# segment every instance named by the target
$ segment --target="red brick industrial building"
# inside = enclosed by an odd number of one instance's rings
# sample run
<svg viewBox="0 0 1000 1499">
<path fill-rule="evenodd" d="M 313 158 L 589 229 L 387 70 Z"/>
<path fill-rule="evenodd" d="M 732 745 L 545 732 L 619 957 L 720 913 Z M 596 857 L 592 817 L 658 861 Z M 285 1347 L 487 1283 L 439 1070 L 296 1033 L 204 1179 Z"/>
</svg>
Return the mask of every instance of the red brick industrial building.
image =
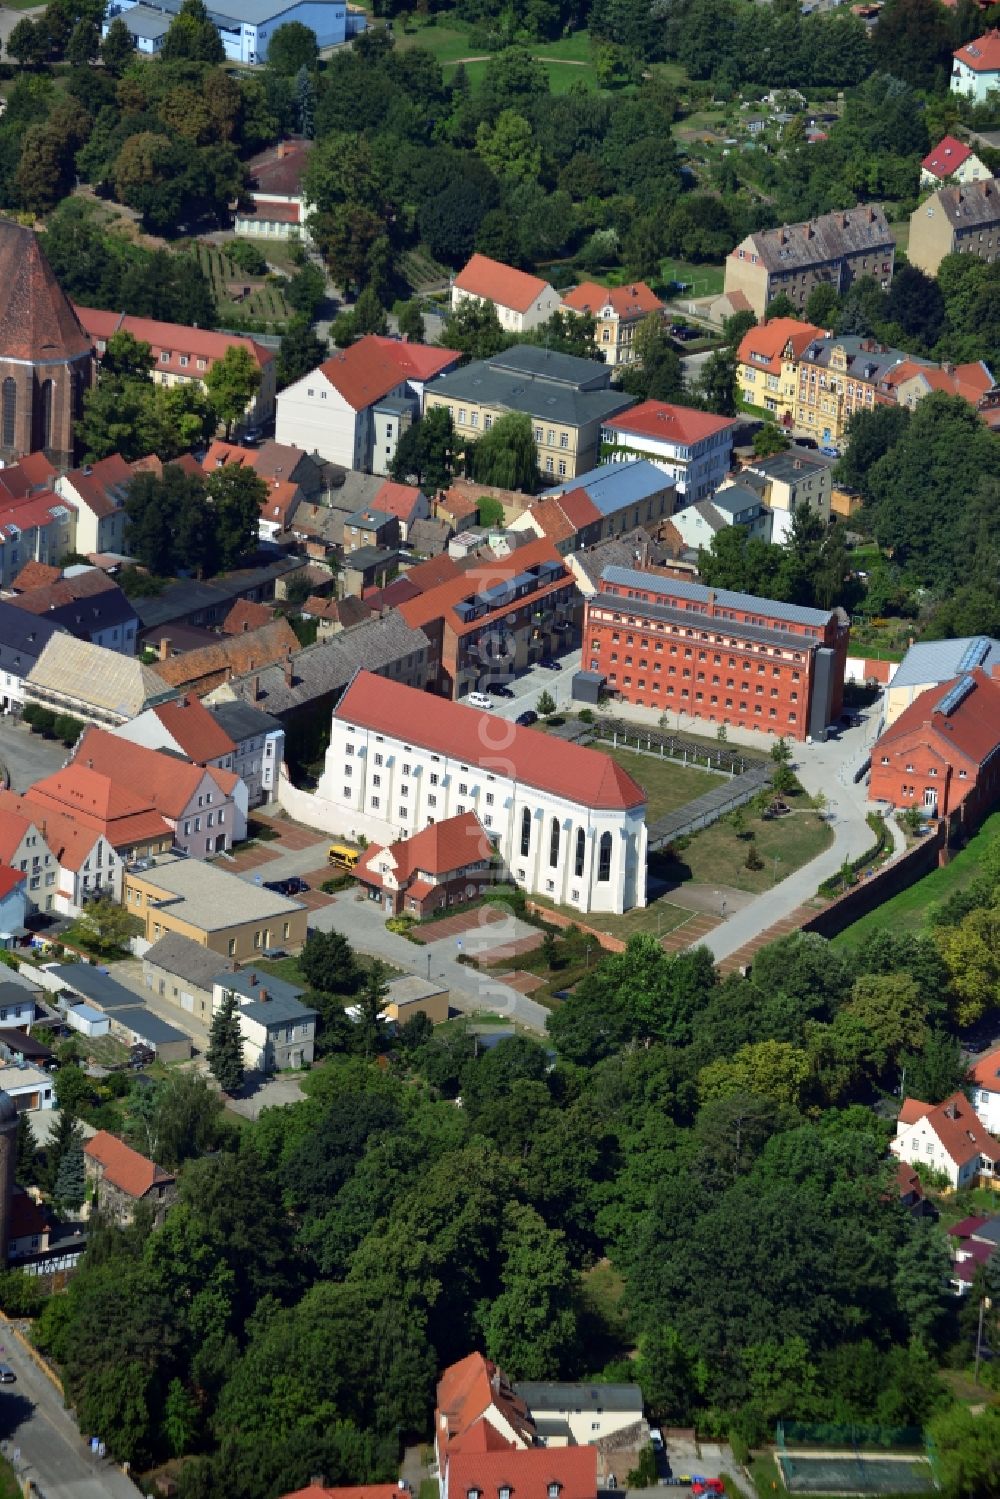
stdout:
<svg viewBox="0 0 1000 1499">
<path fill-rule="evenodd" d="M 631 704 L 701 717 L 713 723 L 753 728 L 799 740 L 822 735 L 840 714 L 850 625 L 843 611 L 810 609 L 679 580 L 659 571 L 609 567 L 604 570 L 598 592 L 588 601 L 584 625 L 583 667 L 604 676 L 608 692 Z"/>
<path fill-rule="evenodd" d="M 948 817 L 961 808 L 964 827 L 970 832 L 1000 801 L 1000 680 L 976 667 L 946 683 L 934 686 L 920 694 L 879 738 L 872 751 L 870 798 L 901 808 L 918 807 L 929 817 Z"/>
</svg>

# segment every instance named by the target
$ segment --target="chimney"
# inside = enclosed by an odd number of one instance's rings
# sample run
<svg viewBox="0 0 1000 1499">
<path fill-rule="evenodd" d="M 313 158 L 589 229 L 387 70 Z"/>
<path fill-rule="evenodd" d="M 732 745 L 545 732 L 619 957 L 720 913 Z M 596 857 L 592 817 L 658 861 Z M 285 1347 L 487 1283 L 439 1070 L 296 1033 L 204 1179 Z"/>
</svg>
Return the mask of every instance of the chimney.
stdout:
<svg viewBox="0 0 1000 1499">
<path fill-rule="evenodd" d="M 714 614 L 716 598 L 714 590 L 710 589 L 707 596 L 707 611 L 710 616 Z"/>
<path fill-rule="evenodd" d="M 258 983 L 258 976 L 256 972 L 252 971 L 249 976 L 249 980 L 251 987 L 255 987 Z"/>
<path fill-rule="evenodd" d="M 253 681 L 253 700 L 258 701 L 261 696 L 261 680 L 260 675 L 255 675 Z"/>
<path fill-rule="evenodd" d="M 159 661 L 166 661 L 169 657 L 171 641 L 169 637 L 162 637 L 159 648 Z"/>
<path fill-rule="evenodd" d="M 269 998 L 268 992 L 265 988 L 261 988 L 258 996 L 260 1003 L 267 1003 Z"/>
</svg>

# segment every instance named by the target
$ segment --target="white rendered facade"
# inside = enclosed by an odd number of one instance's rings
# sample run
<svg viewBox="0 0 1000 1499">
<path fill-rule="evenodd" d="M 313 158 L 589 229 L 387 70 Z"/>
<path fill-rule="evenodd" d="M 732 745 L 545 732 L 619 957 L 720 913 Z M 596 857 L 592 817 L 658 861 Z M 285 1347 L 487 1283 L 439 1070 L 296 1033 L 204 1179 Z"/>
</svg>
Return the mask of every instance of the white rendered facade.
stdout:
<svg viewBox="0 0 1000 1499">
<path fill-rule="evenodd" d="M 605 427 L 601 434 L 602 445 L 613 445 L 605 454 L 602 462 L 613 463 L 646 460 L 669 476 L 676 486 L 679 499 L 691 503 L 711 496 L 727 477 L 732 463 L 733 427 L 714 433 L 707 437 L 688 442 L 676 441 L 670 438 L 629 431 L 623 419 L 619 425 Z"/>
</svg>

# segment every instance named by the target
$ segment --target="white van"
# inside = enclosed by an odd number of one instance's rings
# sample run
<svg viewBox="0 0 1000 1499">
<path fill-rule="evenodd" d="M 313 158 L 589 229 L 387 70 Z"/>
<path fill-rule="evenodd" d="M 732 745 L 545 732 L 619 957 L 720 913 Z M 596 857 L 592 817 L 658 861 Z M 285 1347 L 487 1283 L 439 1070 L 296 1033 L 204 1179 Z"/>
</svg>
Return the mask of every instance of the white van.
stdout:
<svg viewBox="0 0 1000 1499">
<path fill-rule="evenodd" d="M 492 699 L 488 694 L 476 691 L 471 691 L 464 700 L 467 705 L 480 710 L 487 711 L 492 710 L 494 705 Z"/>
</svg>

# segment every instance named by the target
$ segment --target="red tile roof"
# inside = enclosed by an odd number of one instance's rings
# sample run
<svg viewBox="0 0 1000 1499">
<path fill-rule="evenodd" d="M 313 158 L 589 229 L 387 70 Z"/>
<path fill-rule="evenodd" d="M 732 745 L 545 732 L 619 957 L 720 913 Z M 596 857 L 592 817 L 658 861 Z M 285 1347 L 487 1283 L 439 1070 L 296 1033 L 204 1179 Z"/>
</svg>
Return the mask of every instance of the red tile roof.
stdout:
<svg viewBox="0 0 1000 1499">
<path fill-rule="evenodd" d="M 982 1056 L 970 1069 L 968 1075 L 971 1082 L 984 1091 L 1000 1093 L 1000 1048 L 991 1051 Z"/>
<path fill-rule="evenodd" d="M 59 471 L 53 466 L 45 453 L 38 451 L 21 458 L 16 465 L 9 467 L 3 471 L 3 479 L 5 483 L 10 483 L 15 473 L 21 475 L 29 486 L 43 485 L 48 487 Z"/>
<path fill-rule="evenodd" d="M 646 283 L 639 281 L 621 287 L 605 288 L 594 282 L 585 282 L 563 295 L 563 305 L 574 311 L 598 314 L 604 306 L 610 304 L 615 314 L 621 319 L 634 319 L 662 311 L 664 304 L 652 291 Z"/>
<path fill-rule="evenodd" d="M 13 592 L 26 592 L 52 584 L 61 578 L 61 572 L 60 568 L 42 563 L 36 560 L 32 560 L 25 564 L 13 580 L 11 587 Z"/>
<path fill-rule="evenodd" d="M 408 380 L 425 381 L 458 362 L 461 356 L 453 351 L 374 335 L 367 335 L 346 349 L 339 351 L 320 366 L 321 373 L 355 411 L 366 408 Z"/>
<path fill-rule="evenodd" d="M 0 800 L 0 859 L 7 865 L 13 858 L 16 850 L 31 824 L 31 817 L 14 812 L 13 807 L 5 806 Z"/>
<path fill-rule="evenodd" d="M 104 1167 L 101 1177 L 135 1199 L 141 1199 L 153 1186 L 171 1183 L 175 1178 L 158 1165 L 132 1149 L 106 1131 L 100 1130 L 84 1146 L 84 1154 Z"/>
<path fill-rule="evenodd" d="M 61 523 L 65 524 L 69 516 L 74 515 L 76 506 L 49 490 L 34 491 L 22 498 L 12 500 L 6 504 L 0 499 L 0 530 L 6 537 L 12 537 L 17 533 Z"/>
<path fill-rule="evenodd" d="M 395 1484 L 377 1484 L 352 1487 L 328 1487 L 312 1483 L 306 1487 L 283 1496 L 282 1499 L 407 1499 L 407 1495 Z"/>
<path fill-rule="evenodd" d="M 942 180 L 954 173 L 973 153 L 970 146 L 947 134 L 924 159 L 921 164 L 922 168 Z"/>
<path fill-rule="evenodd" d="M 386 848 L 376 845 L 367 850 L 359 865 L 359 878 L 371 874 L 379 885 L 383 881 L 377 866 L 385 854 L 390 855 L 394 866 L 392 874 L 402 887 L 416 874 L 447 876 L 471 864 L 491 859 L 494 849 L 476 813 L 469 811 L 433 824 L 409 838 L 399 840 Z"/>
<path fill-rule="evenodd" d="M 172 836 L 172 829 L 147 798 L 114 783 L 110 776 L 76 763 L 72 763 L 32 786 L 30 799 L 17 797 L 14 793 L 0 791 L 0 808 L 7 807 L 29 817 L 40 826 L 45 821 L 47 841 L 54 837 L 56 829 L 63 830 L 63 824 L 55 824 L 53 817 L 63 817 L 66 827 L 66 865 L 77 869 L 99 834 L 103 834 L 116 850 Z M 70 837 L 69 829 L 75 829 L 81 835 L 78 840 Z M 89 847 L 82 835 L 89 833 Z"/>
<path fill-rule="evenodd" d="M 1000 72 L 1000 31 L 994 29 L 960 47 L 953 54 L 954 58 L 976 72 Z"/>
<path fill-rule="evenodd" d="M 133 743 L 92 725 L 86 729 L 78 745 L 73 762 L 113 778 L 116 783 L 144 797 L 162 816 L 175 819 L 190 805 L 206 778 L 217 787 L 223 797 L 231 797 L 239 779 L 233 772 L 215 767 L 205 767 L 177 759 L 174 755 Z"/>
<path fill-rule="evenodd" d="M 947 1230 L 948 1236 L 962 1239 L 969 1238 L 989 1220 L 987 1216 L 969 1216 L 950 1226 Z M 900 1171 L 905 1168 L 901 1164 Z"/>
<path fill-rule="evenodd" d="M 179 687 L 190 684 L 195 690 L 206 692 L 229 676 L 241 676 L 279 661 L 300 649 L 298 639 L 287 620 L 279 616 L 260 628 L 236 635 L 219 637 L 218 644 L 203 647 L 155 664 L 152 668 L 169 685 Z"/>
<path fill-rule="evenodd" d="M 873 751 L 873 765 L 877 753 L 915 734 L 925 740 L 929 737 L 935 746 L 949 758 L 957 753 L 979 767 L 1000 745 L 1000 681 L 979 668 L 966 674 L 975 684 L 947 717 L 936 707 L 963 678 L 957 678 L 930 688 L 921 693 L 880 736 Z"/>
<path fill-rule="evenodd" d="M 98 518 L 104 518 L 123 508 L 126 488 L 134 476 L 132 466 L 116 453 L 93 464 L 70 471 L 65 477 L 83 504 Z"/>
<path fill-rule="evenodd" d="M 930 390 L 961 396 L 974 406 L 978 406 L 983 397 L 995 387 L 992 373 L 982 361 L 957 366 L 939 367 L 926 365 L 907 358 L 887 372 L 884 383 L 890 390 L 897 390 L 904 382 L 914 378 L 921 378 Z"/>
<path fill-rule="evenodd" d="M 519 270 L 480 254 L 475 253 L 456 278 L 454 284 L 459 290 L 523 313 L 527 311 L 548 287 L 548 283 L 538 277 Z"/>
<path fill-rule="evenodd" d="M 0 284 L 3 288 L 2 311 L 0 315 L 0 345 L 6 358 L 21 361 L 55 361 L 79 358 L 90 353 L 90 342 L 43 253 L 39 235 L 8 220 L 0 222 Z"/>
<path fill-rule="evenodd" d="M 916 1123 L 932 1111 L 933 1106 L 913 1098 L 905 1098 L 898 1116 L 898 1122 L 909 1125 Z"/>
<path fill-rule="evenodd" d="M 614 430 L 684 444 L 696 444 L 736 425 L 736 420 L 664 402 L 650 400 L 607 420 L 604 425 Z"/>
<path fill-rule="evenodd" d="M 334 713 L 338 719 L 374 730 L 504 775 L 592 808 L 620 809 L 644 807 L 647 795 L 634 779 L 605 754 L 583 746 L 561 742 L 540 731 L 507 722 L 502 723 L 501 748 L 491 749 L 491 742 L 497 745 L 497 719 L 473 709 L 361 670 L 352 680 Z"/>
<path fill-rule="evenodd" d="M 127 331 L 137 340 L 149 344 L 156 362 L 154 373 L 173 373 L 193 379 L 202 378 L 215 361 L 224 357 L 228 349 L 234 345 L 244 347 L 261 368 L 275 359 L 275 353 L 244 335 L 222 333 L 99 309 L 78 306 L 74 309 L 93 343 L 106 343 L 116 332 Z M 191 361 L 184 366 L 179 362 L 182 356 Z M 198 360 L 204 361 L 205 369 L 199 369 Z M 165 361 L 161 357 L 164 352 L 169 356 Z"/>
<path fill-rule="evenodd" d="M 256 198 L 237 210 L 237 218 L 254 218 L 264 222 L 284 223 L 298 225 L 302 219 L 302 207 L 298 202 L 284 203 Z"/>
<path fill-rule="evenodd" d="M 1000 1144 L 983 1126 L 964 1093 L 957 1092 L 938 1106 L 930 1106 L 913 1099 L 906 1099 L 899 1117 L 901 1122 L 912 1124 L 923 1118 L 934 1132 L 947 1154 L 956 1165 L 960 1166 L 980 1155 L 991 1161 L 1000 1161 Z M 922 1110 L 912 1118 L 904 1117 L 908 1110 L 912 1112 L 917 1109 Z"/>
<path fill-rule="evenodd" d="M 49 805 L 43 783 L 39 782 L 32 786 L 30 796 L 21 796 L 8 790 L 0 790 L 0 822 L 6 822 L 10 813 L 35 825 L 60 866 L 72 870 L 78 870 L 91 855 L 103 831 L 103 826 L 90 824 L 85 818 L 73 815 L 65 806 L 57 804 Z M 161 818 L 156 818 L 159 829 L 168 831 Z M 63 776 L 67 773 L 63 771 L 56 774 Z"/>
<path fill-rule="evenodd" d="M 897 1165 L 896 1178 L 897 1184 L 901 1197 L 912 1194 L 919 1199 L 923 1198 L 924 1194 L 918 1173 L 914 1167 L 905 1162 L 901 1162 Z"/>
<path fill-rule="evenodd" d="M 56 582 L 19 593 L 9 601 L 16 606 L 30 613 L 41 616 L 53 610 L 83 599 L 91 598 L 109 592 L 119 593 L 118 584 L 100 569 L 95 568 L 68 578 L 60 577 Z"/>
<path fill-rule="evenodd" d="M 27 880 L 27 872 L 19 871 L 5 865 L 0 865 L 0 899 L 6 898 L 10 894 L 20 885 Z"/>
<path fill-rule="evenodd" d="M 438 1382 L 436 1396 L 435 1429 L 442 1460 L 457 1449 L 464 1438 L 489 1410 L 495 1410 L 509 1426 L 521 1443 L 527 1444 L 534 1440 L 534 1427 L 525 1403 L 519 1399 L 501 1369 L 477 1351 L 444 1370 Z M 502 1446 L 509 1449 L 511 1444 L 501 1437 Z M 478 1442 L 479 1452 L 487 1444 Z"/>
<path fill-rule="evenodd" d="M 204 765 L 209 761 L 235 753 L 236 744 L 194 694 L 188 694 L 184 699 L 158 705 L 151 710 L 184 753 L 195 765 Z"/>
<path fill-rule="evenodd" d="M 810 324 L 791 318 L 773 318 L 748 330 L 741 341 L 737 355 L 738 363 L 769 370 L 773 373 L 780 373 L 782 355 L 789 344 L 791 356 L 800 355 L 814 338 L 825 336 L 824 330 Z"/>
<path fill-rule="evenodd" d="M 469 621 L 462 621 L 455 612 L 455 606 L 472 595 L 513 579 L 530 567 L 543 562 L 557 562 L 563 567 L 560 577 L 531 595 L 532 600 L 538 599 L 564 585 L 569 575 L 562 559 L 549 539 L 545 537 L 531 540 L 508 556 L 488 559 L 477 558 L 475 566 L 434 587 L 426 589 L 413 599 L 398 604 L 398 611 L 412 628 L 419 628 L 439 618 L 444 618 L 457 635 L 478 631 L 495 615 L 522 611 L 525 601 L 518 599 L 488 614 Z"/>
<path fill-rule="evenodd" d="M 35 1236 L 42 1238 L 49 1230 L 50 1226 L 47 1213 L 26 1191 L 19 1187 L 14 1190 L 10 1203 L 9 1239 L 14 1240 Z"/>
<path fill-rule="evenodd" d="M 460 1451 L 450 1457 L 448 1467 L 448 1488 L 452 1499 L 462 1499 L 473 1489 L 479 1491 L 485 1499 L 498 1499 L 502 1489 L 508 1489 L 519 1499 L 547 1499 L 554 1485 L 558 1485 L 559 1499 L 597 1499 L 597 1449 L 591 1446 L 576 1447 L 512 1449 L 480 1453 Z"/>
<path fill-rule="evenodd" d="M 271 622 L 275 616 L 275 609 L 270 605 L 247 599 L 237 599 L 222 623 L 222 634 L 227 635 L 240 635 L 260 628 Z"/>
<path fill-rule="evenodd" d="M 251 191 L 288 197 L 298 196 L 301 191 L 301 180 L 313 142 L 308 140 L 288 140 L 282 141 L 253 157 L 245 164 Z"/>
<path fill-rule="evenodd" d="M 372 508 L 393 516 L 404 524 L 410 521 L 415 507 L 422 493 L 419 487 L 393 482 L 387 480 L 372 499 Z"/>
<path fill-rule="evenodd" d="M 273 522 L 283 529 L 287 528 L 301 499 L 301 491 L 296 483 L 285 480 L 274 479 L 267 481 L 267 492 L 260 504 L 260 517 L 262 521 Z"/>
</svg>

